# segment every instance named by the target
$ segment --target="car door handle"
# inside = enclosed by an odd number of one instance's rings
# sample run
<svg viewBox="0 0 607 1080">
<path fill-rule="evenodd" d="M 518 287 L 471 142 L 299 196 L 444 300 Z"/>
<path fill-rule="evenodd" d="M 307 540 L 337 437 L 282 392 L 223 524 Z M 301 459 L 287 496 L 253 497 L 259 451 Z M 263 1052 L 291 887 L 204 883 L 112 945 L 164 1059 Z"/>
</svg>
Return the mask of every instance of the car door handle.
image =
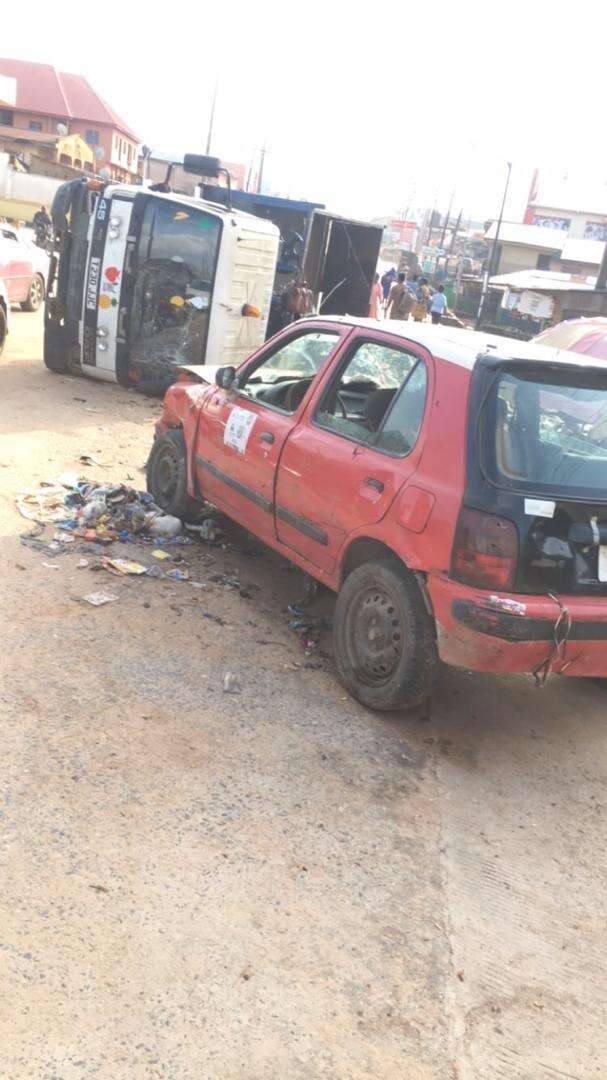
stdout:
<svg viewBox="0 0 607 1080">
<path fill-rule="evenodd" d="M 270 432 L 263 432 L 260 436 L 260 440 L 264 442 L 269 444 L 273 444 L 275 440 L 274 434 Z"/>
<path fill-rule="evenodd" d="M 384 489 L 384 484 L 379 480 L 373 477 L 366 477 L 364 480 L 364 484 L 376 490 L 377 492 L 382 493 Z"/>
</svg>

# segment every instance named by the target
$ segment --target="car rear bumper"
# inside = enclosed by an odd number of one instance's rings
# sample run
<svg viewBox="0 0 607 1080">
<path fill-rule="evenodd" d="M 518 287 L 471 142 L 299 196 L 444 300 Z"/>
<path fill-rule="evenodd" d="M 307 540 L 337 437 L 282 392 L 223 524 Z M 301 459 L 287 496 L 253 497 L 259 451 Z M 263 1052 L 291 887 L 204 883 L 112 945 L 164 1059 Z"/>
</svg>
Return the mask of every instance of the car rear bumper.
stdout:
<svg viewBox="0 0 607 1080">
<path fill-rule="evenodd" d="M 446 663 L 471 670 L 482 671 L 531 673 L 548 664 L 550 672 L 574 676 L 607 677 L 607 598 L 559 595 L 560 603 L 550 597 L 485 591 L 462 585 L 443 575 L 428 575 L 428 587 L 435 615 L 440 656 Z"/>
</svg>

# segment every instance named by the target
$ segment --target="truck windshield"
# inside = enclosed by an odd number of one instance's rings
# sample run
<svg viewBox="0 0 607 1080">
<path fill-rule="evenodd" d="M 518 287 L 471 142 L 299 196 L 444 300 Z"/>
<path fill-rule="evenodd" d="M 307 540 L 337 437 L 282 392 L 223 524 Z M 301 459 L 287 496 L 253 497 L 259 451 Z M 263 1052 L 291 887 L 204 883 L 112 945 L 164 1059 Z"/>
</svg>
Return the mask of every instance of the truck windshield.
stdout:
<svg viewBox="0 0 607 1080">
<path fill-rule="evenodd" d="M 172 378 L 174 367 L 183 364 L 202 364 L 204 360 L 216 262 L 221 226 L 220 221 L 208 213 L 177 201 L 150 197 L 145 208 L 136 251 L 132 307 L 130 319 L 130 373 L 138 380 Z"/>
<path fill-rule="evenodd" d="M 489 458 L 494 460 L 497 482 L 504 486 L 575 496 L 591 494 L 596 497 L 607 497 L 607 372 L 574 370 L 540 372 L 536 369 L 527 371 L 505 372 L 498 376 L 494 388 L 495 435 Z"/>
</svg>

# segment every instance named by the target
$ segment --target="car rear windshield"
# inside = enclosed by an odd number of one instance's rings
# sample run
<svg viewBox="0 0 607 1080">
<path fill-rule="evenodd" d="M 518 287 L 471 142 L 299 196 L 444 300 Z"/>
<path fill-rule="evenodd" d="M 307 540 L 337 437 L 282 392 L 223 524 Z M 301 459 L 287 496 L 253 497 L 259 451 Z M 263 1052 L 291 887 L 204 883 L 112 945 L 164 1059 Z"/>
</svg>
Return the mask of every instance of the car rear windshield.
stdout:
<svg viewBox="0 0 607 1080">
<path fill-rule="evenodd" d="M 529 489 L 572 497 L 592 495 L 597 498 L 607 498 L 607 371 L 561 370 L 550 368 L 547 372 L 534 370 L 501 371 L 494 380 L 493 399 L 494 430 L 488 460 L 493 463 L 494 480 L 504 486 Z"/>
</svg>

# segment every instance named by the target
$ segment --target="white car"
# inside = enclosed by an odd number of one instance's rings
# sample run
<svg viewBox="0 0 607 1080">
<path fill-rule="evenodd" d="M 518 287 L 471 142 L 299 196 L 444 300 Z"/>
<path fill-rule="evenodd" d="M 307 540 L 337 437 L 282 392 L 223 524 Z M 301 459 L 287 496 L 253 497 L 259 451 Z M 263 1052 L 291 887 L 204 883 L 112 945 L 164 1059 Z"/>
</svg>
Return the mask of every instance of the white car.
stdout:
<svg viewBox="0 0 607 1080">
<path fill-rule="evenodd" d="M 19 303 L 25 311 L 36 311 L 44 300 L 48 274 L 49 258 L 45 251 L 36 245 L 25 230 L 18 230 L 14 226 L 0 222 L 0 277 L 3 281 L 8 295 L 9 304 Z"/>
</svg>

